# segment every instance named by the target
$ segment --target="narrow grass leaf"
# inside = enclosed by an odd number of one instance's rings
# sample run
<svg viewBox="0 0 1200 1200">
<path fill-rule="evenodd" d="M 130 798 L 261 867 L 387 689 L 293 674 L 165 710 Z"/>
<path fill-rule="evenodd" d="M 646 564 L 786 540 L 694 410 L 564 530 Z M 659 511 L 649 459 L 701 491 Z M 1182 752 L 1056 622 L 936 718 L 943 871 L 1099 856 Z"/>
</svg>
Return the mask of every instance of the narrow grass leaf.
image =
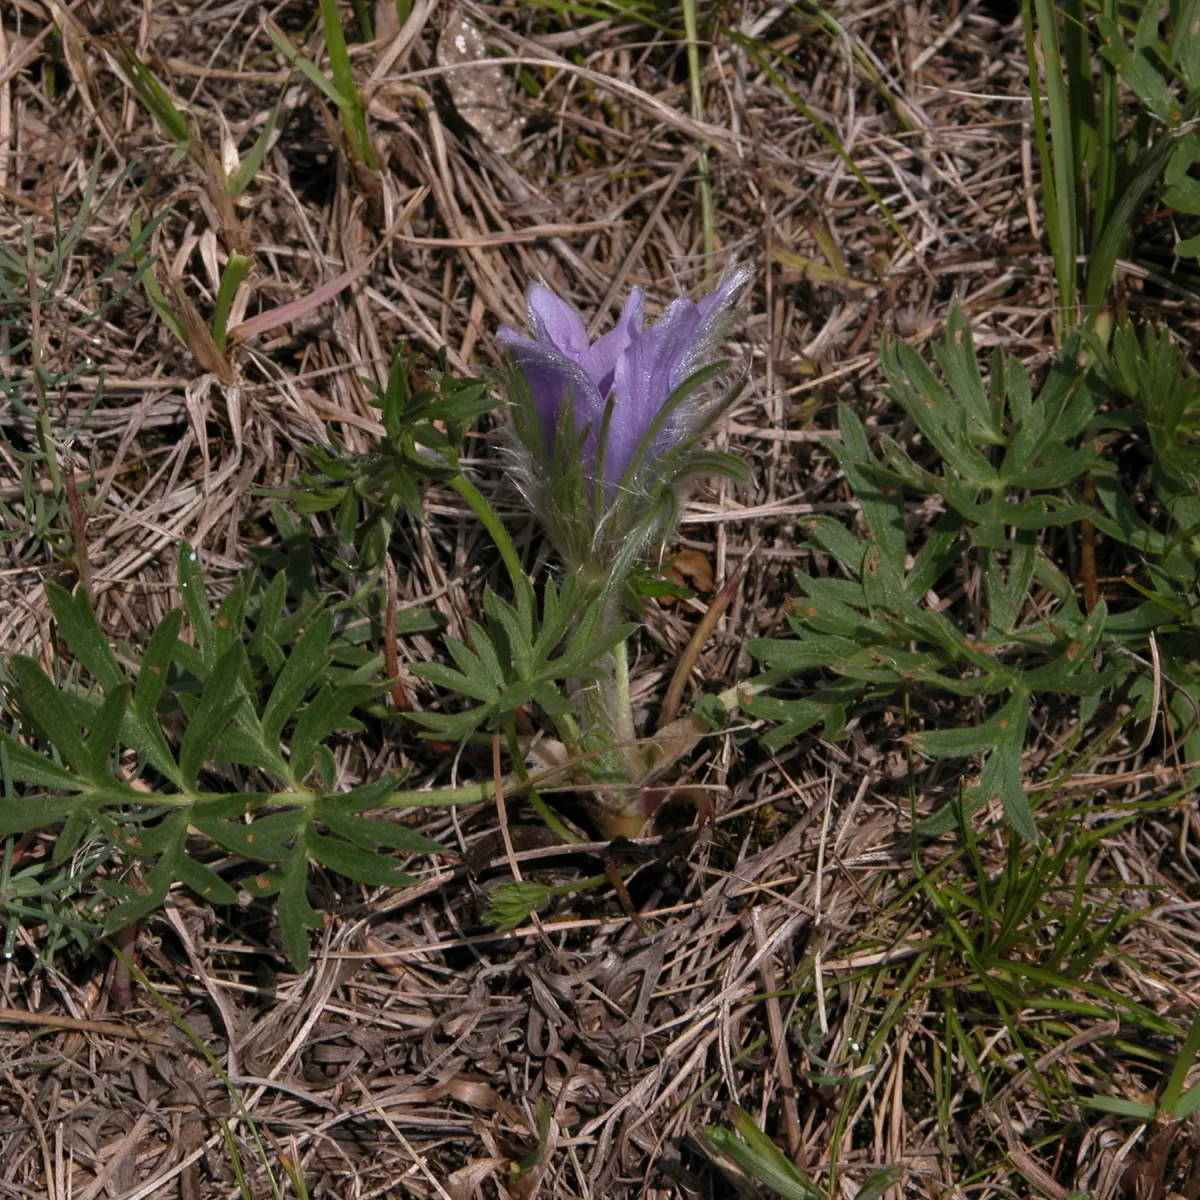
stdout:
<svg viewBox="0 0 1200 1200">
<path fill-rule="evenodd" d="M 855 1200 L 878 1200 L 889 1191 L 901 1184 L 905 1176 L 906 1170 L 902 1164 L 894 1164 L 879 1171 L 868 1177 L 855 1195 Z"/>
<path fill-rule="evenodd" d="M 262 131 L 234 174 L 227 179 L 227 187 L 230 195 L 235 198 L 240 197 L 247 189 L 262 166 L 286 95 L 286 85 L 284 92 L 270 113 Z"/>
<path fill-rule="evenodd" d="M 313 62 L 302 54 L 277 24 L 272 20 L 268 20 L 265 27 L 270 39 L 282 56 L 308 79 L 321 93 L 341 110 L 345 101 L 339 90 Z"/>
<path fill-rule="evenodd" d="M 1046 198 L 1047 231 L 1050 237 L 1063 321 L 1073 325 L 1076 306 L 1076 256 L 1078 252 L 1076 190 L 1076 162 L 1072 129 L 1072 116 L 1062 64 L 1057 16 L 1053 0 L 1031 0 L 1037 15 L 1037 33 L 1045 69 L 1045 88 L 1049 111 L 1049 142 L 1042 137 L 1038 146 L 1042 152 L 1043 182 Z M 1036 83 L 1036 58 L 1029 54 L 1031 85 L 1035 114 L 1041 113 L 1041 98 Z M 1024 4 L 1027 29 L 1033 28 L 1028 0 Z M 1052 173 L 1053 189 L 1046 186 Z"/>
<path fill-rule="evenodd" d="M 1132 1118 L 1139 1121 L 1153 1121 L 1155 1113 L 1154 1107 L 1140 1102 L 1127 1100 L 1119 1097 L 1103 1096 L 1084 1097 L 1081 1102 L 1085 1108 L 1092 1109 Z"/>
<path fill-rule="evenodd" d="M 704 1134 L 715 1147 L 755 1180 L 766 1185 L 786 1200 L 820 1200 L 821 1193 L 815 1185 L 797 1170 L 768 1137 L 758 1129 L 747 1113 L 737 1107 L 732 1118 L 736 1132 L 720 1127 L 705 1127 Z"/>
<path fill-rule="evenodd" d="M 1159 1102 L 1159 1110 L 1168 1117 L 1179 1120 L 1183 1119 L 1185 1114 L 1179 1112 L 1178 1108 L 1188 1076 L 1195 1064 L 1197 1056 L 1200 1051 L 1200 1012 L 1194 1017 Z"/>
<path fill-rule="evenodd" d="M 371 143 L 360 96 L 357 87 L 336 0 L 320 0 L 322 26 L 335 87 L 340 97 L 339 105 L 346 128 L 349 142 L 356 158 L 371 170 L 377 169 L 377 162 Z"/>
<path fill-rule="evenodd" d="M 140 215 L 135 212 L 131 217 L 131 232 L 134 245 L 140 246 L 134 255 L 140 281 L 153 307 L 182 345 L 187 346 L 187 336 L 183 324 L 166 299 L 155 277 L 153 269 L 153 260 L 146 257 L 145 250 L 141 246 L 151 227 L 166 214 L 159 214 L 147 229 L 143 231 Z"/>
<path fill-rule="evenodd" d="M 269 331 L 303 317 L 332 298 L 359 278 L 370 266 L 370 260 L 366 260 L 316 288 L 308 295 L 268 310 L 244 321 L 227 333 L 227 346 L 234 346 L 250 338 Z"/>
<path fill-rule="evenodd" d="M 1200 1083 L 1196 1083 L 1186 1091 L 1175 1104 L 1173 1110 L 1175 1118 L 1180 1121 L 1184 1121 L 1200 1108 Z"/>
<path fill-rule="evenodd" d="M 117 61 L 119 69 L 146 109 L 182 153 L 191 147 L 192 137 L 188 122 L 170 95 L 130 45 L 122 40 Z"/>
<path fill-rule="evenodd" d="M 227 347 L 227 323 L 230 310 L 236 293 L 253 261 L 250 257 L 234 251 L 230 253 L 227 263 L 221 274 L 212 320 L 212 336 L 218 350 L 224 352 Z"/>
<path fill-rule="evenodd" d="M 1098 312 L 1106 300 L 1116 266 L 1137 216 L 1146 199 L 1158 184 L 1175 147 L 1174 137 L 1162 132 L 1155 141 L 1141 152 L 1128 182 L 1118 198 L 1095 245 L 1088 270 L 1085 301 L 1089 312 Z M 1190 120 L 1195 114 L 1196 104 L 1188 104 L 1186 119 Z"/>
</svg>

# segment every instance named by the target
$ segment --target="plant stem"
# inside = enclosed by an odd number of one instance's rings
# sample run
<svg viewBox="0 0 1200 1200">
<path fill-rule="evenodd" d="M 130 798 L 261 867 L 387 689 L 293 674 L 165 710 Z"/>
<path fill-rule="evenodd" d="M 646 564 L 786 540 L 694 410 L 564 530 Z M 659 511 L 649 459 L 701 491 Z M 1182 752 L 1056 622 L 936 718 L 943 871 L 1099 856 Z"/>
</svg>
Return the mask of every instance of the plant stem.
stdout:
<svg viewBox="0 0 1200 1200">
<path fill-rule="evenodd" d="M 698 122 L 703 120 L 703 96 L 696 7 L 696 0 L 683 0 L 682 4 L 684 21 L 689 79 L 691 116 Z M 707 153 L 702 150 L 697 161 L 699 180 L 698 188 L 701 212 L 703 247 L 706 277 L 711 277 L 715 269 L 714 257 L 715 249 L 714 212 L 711 178 Z"/>
<path fill-rule="evenodd" d="M 541 820 L 566 843 L 578 843 L 581 839 L 571 832 L 550 808 L 534 786 L 528 785 L 528 798 Z M 517 776 L 527 784 L 529 780 L 529 774 L 522 756 L 514 720 L 510 717 L 505 723 L 505 731 L 509 747 L 509 752 L 514 764 Z"/>
<path fill-rule="evenodd" d="M 548 890 L 550 898 L 558 898 L 572 895 L 584 891 L 609 885 L 613 882 L 607 874 L 599 874 L 568 883 L 548 886 Z M 623 879 L 632 873 L 632 867 L 626 866 L 615 869 L 615 873 Z"/>
<path fill-rule="evenodd" d="M 491 779 L 455 788 L 432 789 L 427 791 L 417 790 L 403 790 L 390 793 L 379 802 L 382 808 L 404 808 L 437 807 L 486 803 L 494 799 L 495 785 Z M 501 784 L 506 795 L 512 790 L 518 790 L 522 782 L 514 777 L 506 777 Z"/>
<path fill-rule="evenodd" d="M 464 476 L 464 475 L 460 474 L 450 480 L 450 484 L 468 504 L 484 525 L 497 548 L 508 570 L 514 591 L 518 590 L 521 582 L 525 577 L 519 556 L 505 527 L 480 491 Z"/>
<path fill-rule="evenodd" d="M 614 665 L 614 685 L 615 711 L 612 715 L 614 727 L 613 732 L 619 742 L 623 743 L 627 754 L 634 745 L 636 738 L 631 701 L 627 641 L 619 641 L 613 651 Z"/>
</svg>

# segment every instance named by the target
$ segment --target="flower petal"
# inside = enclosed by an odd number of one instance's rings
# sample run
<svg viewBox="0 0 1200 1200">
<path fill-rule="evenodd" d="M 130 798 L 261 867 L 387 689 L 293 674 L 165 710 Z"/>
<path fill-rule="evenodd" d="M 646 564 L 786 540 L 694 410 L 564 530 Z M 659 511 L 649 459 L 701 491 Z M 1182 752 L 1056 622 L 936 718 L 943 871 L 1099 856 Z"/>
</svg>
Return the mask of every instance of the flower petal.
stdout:
<svg viewBox="0 0 1200 1200">
<path fill-rule="evenodd" d="M 612 388 L 615 369 L 619 358 L 629 346 L 633 336 L 641 333 L 644 317 L 644 294 L 641 289 L 635 287 L 628 297 L 615 327 L 596 341 L 587 352 L 581 364 L 594 381 L 601 396 L 607 397 Z"/>
<path fill-rule="evenodd" d="M 510 347 L 519 345 L 532 346 L 537 345 L 534 341 L 521 334 L 516 330 L 506 325 L 501 325 L 497 332 L 497 340 L 506 347 Z"/>
<path fill-rule="evenodd" d="M 722 279 L 715 290 L 700 300 L 697 305 L 702 321 L 707 321 L 710 316 L 723 316 L 732 305 L 741 290 L 752 274 L 750 268 L 744 266 L 728 272 Z"/>
<path fill-rule="evenodd" d="M 575 309 L 546 286 L 539 284 L 531 289 L 528 302 L 530 317 L 539 342 L 548 343 L 575 362 L 581 363 L 589 348 L 589 344 L 585 325 Z"/>
<path fill-rule="evenodd" d="M 529 402 L 541 432 L 548 461 L 553 461 L 556 446 L 560 416 L 570 399 L 574 409 L 576 437 L 582 437 L 590 422 L 591 427 L 585 452 L 594 462 L 594 442 L 603 417 L 604 402 L 588 374 L 566 355 L 521 338 L 515 340 L 505 339 L 510 359 L 524 380 Z"/>
<path fill-rule="evenodd" d="M 691 352 L 701 321 L 696 305 L 686 299 L 672 303 L 650 330 L 633 334 L 629 346 L 619 359 L 614 372 L 614 404 L 605 451 L 604 474 L 609 485 L 618 485 L 674 388 L 679 363 Z M 647 454 L 654 456 L 670 441 L 676 422 L 673 415 L 665 421 Z"/>
<path fill-rule="evenodd" d="M 718 344 L 724 332 L 729 316 L 741 290 L 752 274 L 749 268 L 744 267 L 727 273 L 714 291 L 697 302 L 696 308 L 700 321 L 691 346 L 672 366 L 671 389 L 676 388 L 691 375 L 717 358 Z"/>
</svg>

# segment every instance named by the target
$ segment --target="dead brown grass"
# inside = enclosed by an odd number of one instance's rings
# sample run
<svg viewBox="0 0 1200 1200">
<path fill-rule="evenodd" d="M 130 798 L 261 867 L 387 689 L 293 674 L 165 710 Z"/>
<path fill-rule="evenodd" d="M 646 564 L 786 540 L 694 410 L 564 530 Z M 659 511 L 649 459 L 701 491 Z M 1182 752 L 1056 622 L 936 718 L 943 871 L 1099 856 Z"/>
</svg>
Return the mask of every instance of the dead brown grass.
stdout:
<svg viewBox="0 0 1200 1200">
<path fill-rule="evenodd" d="M 1125 1193 L 1131 1164 L 1151 1162 L 1147 1195 L 1165 1179 L 1196 1197 L 1194 1132 L 1154 1144 L 1127 1122 L 1058 1111 L 1041 1083 L 1105 1079 L 1129 1096 L 1158 1078 L 1116 1050 L 1108 1018 L 1064 1009 L 1058 1060 L 1033 1064 L 1004 1022 L 971 1010 L 956 980 L 933 976 L 931 912 L 910 893 L 906 766 L 881 714 L 866 714 L 840 747 L 813 740 L 772 758 L 731 735 L 698 755 L 693 776 L 723 790 L 714 838 L 688 857 L 650 863 L 629 883 L 640 924 L 609 896 L 499 936 L 478 921 L 484 891 L 512 871 L 491 808 L 430 817 L 422 827 L 479 868 L 440 863 L 411 891 L 336 901 L 311 969 L 292 977 L 269 927 L 198 906 L 185 895 L 137 935 L 136 960 L 226 1071 L 245 1112 L 149 993 L 122 980 L 106 954 L 41 973 L 26 969 L 37 925 L 25 925 L 0 987 L 0 1195 L 19 1197 L 218 1197 L 238 1194 L 218 1117 L 228 1116 L 255 1195 L 268 1195 L 245 1113 L 256 1121 L 276 1175 L 285 1156 L 303 1169 L 310 1196 L 731 1196 L 697 1134 L 741 1103 L 823 1187 L 835 1160 L 844 1194 L 889 1163 L 904 1167 L 887 1195 Z M 724 35 L 705 50 L 705 121 L 690 118 L 679 38 L 633 20 L 560 17 L 530 5 L 458 8 L 542 90 L 512 92 L 520 143 L 504 152 L 505 130 L 479 136 L 434 49 L 448 10 L 417 0 L 403 29 L 377 15 L 379 39 L 355 50 L 382 170 L 370 177 L 349 167 L 336 122 L 298 79 L 287 89 L 279 137 L 236 217 L 258 253 L 247 311 L 289 301 L 370 258 L 360 282 L 310 319 L 238 349 L 232 383 L 203 372 L 135 290 L 84 332 L 70 303 L 49 314 L 48 368 L 80 373 L 48 396 L 56 431 L 83 423 L 60 451 L 84 498 L 87 553 L 68 564 L 32 532 L 0 542 L 0 650 L 53 653 L 43 579 L 90 577 L 102 623 L 115 638 L 141 642 L 175 602 L 174 549 L 186 536 L 219 591 L 272 531 L 261 488 L 285 484 L 328 424 L 360 451 L 378 429 L 359 375 L 383 379 L 391 346 L 403 339 L 467 372 L 493 362 L 496 323 L 519 323 L 526 283 L 542 276 L 602 322 L 635 282 L 660 304 L 703 281 L 696 167 L 701 148 L 712 166 L 720 256 L 754 260 L 758 277 L 739 340 L 751 381 L 721 440 L 756 465 L 756 488 L 701 491 L 683 521 L 679 545 L 706 560 L 717 589 L 744 570 L 743 583 L 696 662 L 689 691 L 727 686 L 749 670 L 744 640 L 777 630 L 806 514 L 854 509 L 823 442 L 839 399 L 879 424 L 876 344 L 884 330 L 924 340 L 956 300 L 974 317 L 981 346 L 1002 342 L 1036 364 L 1051 351 L 1049 264 L 1041 246 L 1021 35 L 980 4 L 851 4 L 837 10 L 839 36 L 802 11 L 763 2 L 707 15 L 794 57 L 784 81 L 832 131 L 896 215 L 904 241 L 780 88 Z M 113 22 L 169 85 L 214 150 L 251 143 L 285 80 L 252 4 L 18 0 L 0 7 L 0 239 L 52 245 L 54 208 L 78 212 L 93 163 L 115 195 L 93 218 L 68 270 L 72 287 L 94 279 L 128 238 L 131 216 L 172 208 L 155 241 L 160 265 L 207 312 L 227 245 L 194 162 L 180 162 L 112 67 Z M 1106 986 L 1187 1023 L 1197 971 L 1196 815 L 1189 802 L 1112 833 L 1089 866 L 1097 878 L 1119 877 L 1153 914 L 1127 928 L 1100 970 Z M 433 603 L 457 625 L 497 571 L 481 532 L 453 494 L 433 492 L 426 525 L 403 524 L 392 545 L 399 600 Z M 635 695 L 649 719 L 704 612 L 703 599 L 651 612 L 635 669 Z M 34 418 L 0 395 L 0 500 L 21 505 L 21 453 L 37 444 Z M 515 812 L 516 862 L 559 879 L 594 873 L 605 848 L 525 848 L 526 816 Z M 1168 794 L 1176 777 L 1156 762 L 1125 762 L 1089 785 L 1114 802 Z M 979 1058 L 1011 1078 L 988 1097 L 958 1051 L 940 1044 L 945 997 L 960 998 Z M 522 519 L 495 466 L 487 427 L 472 440 L 469 467 L 519 533 Z M 384 757 L 431 777 L 437 765 L 402 732 Z M 315 6 L 289 2 L 272 15 L 299 40 Z M 928 773 L 920 803 L 957 781 Z M 435 647 L 416 638 L 402 652 L 419 659 Z M 426 196 L 402 226 L 395 219 L 423 188 Z M 1 352 L 24 334 L 0 323 Z"/>
</svg>

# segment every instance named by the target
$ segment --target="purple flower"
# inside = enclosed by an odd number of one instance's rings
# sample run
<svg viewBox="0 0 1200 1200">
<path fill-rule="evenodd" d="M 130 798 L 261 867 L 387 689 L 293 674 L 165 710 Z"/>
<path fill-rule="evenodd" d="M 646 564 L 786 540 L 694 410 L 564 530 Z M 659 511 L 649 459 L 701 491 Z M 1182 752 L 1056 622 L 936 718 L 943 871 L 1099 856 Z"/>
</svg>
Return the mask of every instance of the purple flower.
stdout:
<svg viewBox="0 0 1200 1200">
<path fill-rule="evenodd" d="M 543 284 L 532 287 L 528 303 L 533 339 L 505 326 L 498 337 L 524 382 L 528 407 L 542 445 L 526 448 L 545 464 L 574 449 L 585 475 L 593 481 L 602 474 L 606 498 L 625 480 L 633 465 L 635 475 L 646 472 L 670 448 L 695 432 L 706 413 L 675 394 L 695 373 L 713 362 L 728 314 L 750 272 L 744 269 L 727 274 L 715 290 L 698 302 L 679 298 L 648 328 L 644 328 L 644 295 L 638 287 L 630 295 L 614 328 L 590 343 L 584 323 L 574 308 Z M 573 429 L 563 429 L 569 405 L 573 416 Z M 639 450 L 653 431 L 644 455 L 637 461 Z"/>
</svg>

